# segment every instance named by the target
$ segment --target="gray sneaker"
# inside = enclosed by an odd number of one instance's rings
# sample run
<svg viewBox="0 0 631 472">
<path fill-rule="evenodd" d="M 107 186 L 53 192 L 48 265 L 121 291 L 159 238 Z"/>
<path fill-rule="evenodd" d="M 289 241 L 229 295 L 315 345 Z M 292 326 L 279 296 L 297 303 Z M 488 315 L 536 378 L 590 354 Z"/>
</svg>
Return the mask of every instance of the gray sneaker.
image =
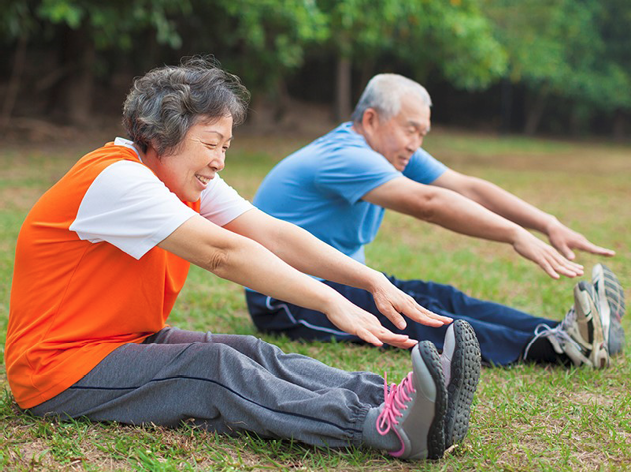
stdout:
<svg viewBox="0 0 631 472">
<path fill-rule="evenodd" d="M 622 287 L 616 275 L 606 266 L 602 264 L 597 264 L 592 271 L 592 283 L 595 289 L 598 306 L 602 321 L 605 341 L 608 347 L 609 354 L 613 356 L 623 351 L 625 342 L 625 335 L 624 330 L 621 324 L 621 319 L 625 312 L 625 295 Z"/>
<path fill-rule="evenodd" d="M 593 286 L 587 282 L 581 281 L 574 287 L 574 304 L 560 324 L 553 328 L 543 324 L 537 326 L 534 337 L 525 349 L 524 358 L 527 358 L 527 354 L 530 347 L 536 340 L 542 337 L 547 338 L 557 353 L 567 355 L 574 365 L 579 366 L 585 364 L 595 368 L 606 368 L 609 364 L 609 355 L 605 341 L 602 323 L 596 300 L 596 294 Z"/>
<path fill-rule="evenodd" d="M 440 358 L 448 393 L 448 403 L 445 421 L 445 448 L 463 440 L 467 434 L 469 423 L 471 406 L 480 375 L 481 359 L 479 344 L 475 333 L 471 325 L 463 320 L 456 320 L 448 328 L 445 338 L 443 350 Z"/>
<path fill-rule="evenodd" d="M 444 436 L 444 421 L 447 404 L 447 392 L 437 350 L 430 341 L 422 341 L 412 349 L 412 356 L 413 371 L 408 374 L 399 385 L 392 384 L 388 392 L 387 379 L 384 386 L 385 396 L 376 424 L 379 434 L 384 435 L 392 430 L 400 440 L 401 446 L 399 450 L 389 452 L 392 456 L 407 460 L 438 459 L 442 457 L 445 449 Z"/>
</svg>

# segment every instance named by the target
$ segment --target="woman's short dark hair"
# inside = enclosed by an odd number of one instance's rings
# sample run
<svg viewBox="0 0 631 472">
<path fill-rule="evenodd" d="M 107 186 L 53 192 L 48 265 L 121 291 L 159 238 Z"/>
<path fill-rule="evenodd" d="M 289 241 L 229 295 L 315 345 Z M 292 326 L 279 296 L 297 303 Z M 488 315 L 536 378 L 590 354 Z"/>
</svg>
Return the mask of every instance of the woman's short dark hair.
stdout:
<svg viewBox="0 0 631 472">
<path fill-rule="evenodd" d="M 200 121 L 213 120 L 230 115 L 235 126 L 245 121 L 250 93 L 241 83 L 239 78 L 222 70 L 212 58 L 196 56 L 189 58 L 184 58 L 179 66 L 167 66 L 154 69 L 143 76 L 136 79 L 124 103 L 123 116 L 123 125 L 130 138 L 146 152 L 149 144 L 155 148 L 159 156 L 167 155 L 176 150 L 190 128 Z"/>
</svg>

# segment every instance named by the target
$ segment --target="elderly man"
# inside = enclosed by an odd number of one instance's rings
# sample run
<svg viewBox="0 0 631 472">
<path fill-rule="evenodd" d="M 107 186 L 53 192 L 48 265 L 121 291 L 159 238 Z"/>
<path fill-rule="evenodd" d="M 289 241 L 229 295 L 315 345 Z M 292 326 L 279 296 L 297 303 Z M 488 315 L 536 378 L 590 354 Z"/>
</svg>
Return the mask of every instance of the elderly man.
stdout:
<svg viewBox="0 0 631 472">
<path fill-rule="evenodd" d="M 364 262 L 364 246 L 375 238 L 386 208 L 394 210 L 466 235 L 511 244 L 517 253 L 539 265 L 551 278 L 583 276 L 583 267 L 573 262 L 575 249 L 612 257 L 613 251 L 595 245 L 548 214 L 489 182 L 450 170 L 420 147 L 430 128 L 430 96 L 420 84 L 396 74 L 380 74 L 370 81 L 355 110 L 351 120 L 281 161 L 265 178 L 254 200 L 256 206 L 275 217 L 299 225 L 327 243 L 359 261 Z M 464 318 L 473 326 L 480 341 L 483 359 L 490 363 L 505 365 L 523 359 L 600 367 L 608 365 L 609 355 L 620 351 L 625 339 L 619 320 L 624 311 L 624 294 L 614 273 L 600 264 L 594 268 L 592 284 L 581 282 L 574 287 L 574 305 L 561 323 L 531 315 L 500 304 L 474 299 L 451 286 L 417 280 L 404 281 L 391 277 L 392 282 L 432 311 L 454 318 Z M 336 329 L 323 314 L 247 290 L 248 307 L 256 325 L 261 331 L 286 333 L 290 338 L 358 341 L 357 337 Z M 409 335 L 413 338 L 430 340 L 441 347 L 445 329 L 427 327 L 409 320 L 405 327 L 395 326 L 379 313 L 369 292 L 330 282 L 325 282 L 354 303 L 377 316 L 389 329 Z M 547 235 L 552 247 L 537 238 L 524 228 L 535 230 Z"/>
</svg>

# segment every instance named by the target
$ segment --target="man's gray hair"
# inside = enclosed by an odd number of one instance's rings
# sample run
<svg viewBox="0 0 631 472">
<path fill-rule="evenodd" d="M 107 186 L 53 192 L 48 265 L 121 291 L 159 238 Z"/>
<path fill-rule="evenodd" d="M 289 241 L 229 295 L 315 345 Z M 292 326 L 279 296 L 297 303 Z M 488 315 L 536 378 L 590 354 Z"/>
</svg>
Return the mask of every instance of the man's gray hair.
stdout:
<svg viewBox="0 0 631 472">
<path fill-rule="evenodd" d="M 154 69 L 143 76 L 136 79 L 125 101 L 123 111 L 123 125 L 130 138 L 146 152 L 149 145 L 155 148 L 158 156 L 168 155 L 176 150 L 191 127 L 200 122 L 211 122 L 224 117 L 232 117 L 234 127 L 245 120 L 249 98 L 249 92 L 241 83 L 239 78 L 222 70 L 212 58 L 197 57 L 184 58 L 179 66 L 166 66 Z"/>
<path fill-rule="evenodd" d="M 381 120 L 387 120 L 397 115 L 401 108 L 402 101 L 407 95 L 412 94 L 417 96 L 430 108 L 432 104 L 430 96 L 426 89 L 418 83 L 406 77 L 396 74 L 378 74 L 371 79 L 367 85 L 351 117 L 354 122 L 360 123 L 366 110 L 371 107 L 378 112 Z"/>
</svg>

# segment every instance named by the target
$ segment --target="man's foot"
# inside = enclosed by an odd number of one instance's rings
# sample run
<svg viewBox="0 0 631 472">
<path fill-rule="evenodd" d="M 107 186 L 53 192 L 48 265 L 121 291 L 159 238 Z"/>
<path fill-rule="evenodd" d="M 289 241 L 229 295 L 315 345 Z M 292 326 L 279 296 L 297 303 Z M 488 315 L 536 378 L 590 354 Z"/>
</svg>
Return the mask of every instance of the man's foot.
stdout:
<svg viewBox="0 0 631 472">
<path fill-rule="evenodd" d="M 625 335 L 624 330 L 621 324 L 621 319 L 625 312 L 625 297 L 623 289 L 616 275 L 606 266 L 602 264 L 597 264 L 592 271 L 592 283 L 595 289 L 598 308 L 601 316 L 605 341 L 610 355 L 615 355 L 619 353 L 624 349 L 625 339 Z"/>
<path fill-rule="evenodd" d="M 480 375 L 481 357 L 479 345 L 476 335 L 471 325 L 463 320 L 456 320 L 448 327 L 445 339 L 443 351 L 440 358 L 448 391 L 448 403 L 445 421 L 445 448 L 463 440 L 467 434 L 469 423 L 471 406 Z"/>
<path fill-rule="evenodd" d="M 574 288 L 574 305 L 569 311 L 561 323 L 552 329 L 545 324 L 539 325 L 535 331 L 535 336 L 526 348 L 524 358 L 526 358 L 530 346 L 541 337 L 547 338 L 557 354 L 564 354 L 577 366 L 585 364 L 595 368 L 603 368 L 609 366 L 609 355 L 605 341 L 602 323 L 596 300 L 596 294 L 593 286 L 581 280 Z"/>
<path fill-rule="evenodd" d="M 430 459 L 442 458 L 445 449 L 444 434 L 444 422 L 447 405 L 447 392 L 437 350 L 430 341 L 422 341 L 412 349 L 412 356 L 413 371 L 408 374 L 399 385 L 392 384 L 388 392 L 387 379 L 384 384 L 384 402 L 377 420 L 377 431 L 383 436 L 392 430 L 399 439 L 401 446 L 399 450 L 389 452 L 392 456 L 407 460 Z"/>
</svg>

